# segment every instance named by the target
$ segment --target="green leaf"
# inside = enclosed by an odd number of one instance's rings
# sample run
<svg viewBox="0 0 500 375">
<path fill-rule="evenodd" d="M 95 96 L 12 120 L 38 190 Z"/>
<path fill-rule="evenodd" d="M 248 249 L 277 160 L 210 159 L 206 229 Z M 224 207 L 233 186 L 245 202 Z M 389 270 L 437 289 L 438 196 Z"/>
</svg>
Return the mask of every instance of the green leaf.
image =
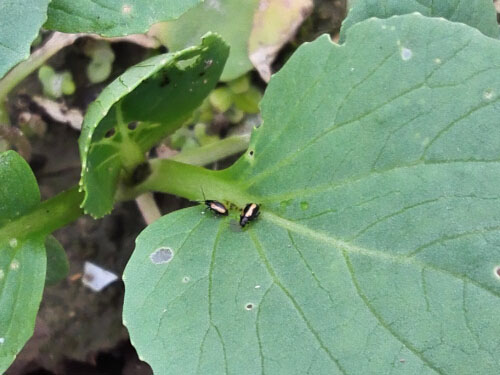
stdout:
<svg viewBox="0 0 500 375">
<path fill-rule="evenodd" d="M 0 373 L 4 372 L 33 333 L 36 314 L 38 310 L 44 286 L 46 262 L 44 242 L 45 236 L 39 234 L 21 237 L 0 236 Z M 0 227 L 30 211 L 39 204 L 40 195 L 35 178 L 28 164 L 15 151 L 8 151 L 0 154 Z"/>
<path fill-rule="evenodd" d="M 202 0 L 149 0 L 145 2 L 141 0 L 103 0 L 99 1 L 91 0 L 52 0 L 48 10 L 48 18 L 45 28 L 70 33 L 84 32 L 95 33 L 108 37 L 125 35 L 146 32 L 152 24 L 177 18 Z"/>
<path fill-rule="evenodd" d="M 239 210 L 232 208 L 228 217 L 217 217 L 199 206 L 181 210 L 157 220 L 138 237 L 136 249 L 124 273 L 125 287 L 124 321 L 139 355 L 151 365 L 155 374 L 391 374 L 497 374 L 500 355 L 500 269 L 500 129 L 497 124 L 500 107 L 500 43 L 465 25 L 413 14 L 384 20 L 372 18 L 349 28 L 345 45 L 337 46 L 326 36 L 299 48 L 282 70 L 273 76 L 262 103 L 263 125 L 254 131 L 248 152 L 232 167 L 222 172 L 205 172 L 205 182 L 207 197 L 242 207 L 251 201 L 260 204 L 262 215 L 242 229 L 237 224 Z M 171 252 L 170 261 L 158 262 L 158 251 Z"/>
<path fill-rule="evenodd" d="M 69 269 L 69 262 L 65 251 L 61 244 L 57 240 L 54 236 L 48 236 L 45 241 L 46 254 L 47 258 L 47 268 L 45 281 L 46 285 L 53 285 L 63 280 L 68 275 Z"/>
<path fill-rule="evenodd" d="M 161 30 L 157 32 L 158 36 L 167 46 L 171 50 L 176 51 L 190 46 L 208 31 L 219 33 L 231 47 L 228 60 L 220 80 L 225 81 L 233 80 L 253 68 L 248 55 L 248 42 L 252 28 L 253 17 L 258 5 L 259 0 L 207 0 L 187 12 L 179 19 L 160 26 Z"/>
<path fill-rule="evenodd" d="M 350 9 L 347 17 L 343 22 L 340 35 L 341 43 L 345 38 L 346 30 L 355 24 L 371 17 L 384 18 L 418 12 L 425 16 L 432 17 L 441 17 L 454 22 L 460 22 L 476 28 L 484 34 L 497 39 L 499 35 L 499 27 L 497 21 L 495 8 L 492 1 L 488 0 L 442 0 L 438 1 L 430 0 L 390 0 L 384 1 L 384 6 L 381 5 L 379 0 L 351 0 L 349 3 Z"/>
<path fill-rule="evenodd" d="M 29 56 L 31 44 L 38 34 L 41 27 L 47 18 L 47 8 L 50 0 L 2 0 L 0 3 L 0 79 L 15 65 Z"/>
<path fill-rule="evenodd" d="M 155 56 L 131 68 L 106 87 L 89 109 L 84 119 L 79 145 L 82 159 L 82 177 L 80 183 L 85 191 L 85 199 L 82 205 L 86 212 L 96 217 L 100 217 L 111 211 L 120 173 L 130 175 L 136 166 L 143 161 L 145 152 L 167 135 L 179 128 L 215 86 L 218 81 L 228 54 L 228 47 L 216 34 L 206 34 L 200 46 L 192 47 L 179 52 Z M 142 121 L 136 128 L 131 130 L 127 125 L 134 121 Z"/>
</svg>

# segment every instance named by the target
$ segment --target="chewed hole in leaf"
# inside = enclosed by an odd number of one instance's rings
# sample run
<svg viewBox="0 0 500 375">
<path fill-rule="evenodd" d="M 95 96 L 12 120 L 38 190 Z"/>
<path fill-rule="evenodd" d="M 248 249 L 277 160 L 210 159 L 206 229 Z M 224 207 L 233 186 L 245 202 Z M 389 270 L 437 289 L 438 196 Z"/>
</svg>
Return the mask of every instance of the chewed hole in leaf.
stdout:
<svg viewBox="0 0 500 375">
<path fill-rule="evenodd" d="M 199 57 L 194 57 L 188 59 L 179 61 L 176 63 L 176 67 L 181 70 L 186 70 L 190 68 L 195 66 L 197 62 L 198 58 Z"/>
<path fill-rule="evenodd" d="M 183 283 L 189 283 L 191 279 L 189 276 L 184 276 L 182 280 Z"/>
<path fill-rule="evenodd" d="M 252 150 L 250 150 L 249 153 L 250 156 L 253 156 L 254 155 L 254 151 Z"/>
<path fill-rule="evenodd" d="M 413 55 L 413 51 L 407 48 L 402 48 L 401 53 L 401 58 L 405 61 L 407 61 L 411 59 Z"/>
<path fill-rule="evenodd" d="M 137 128 L 138 124 L 138 122 L 136 121 L 129 123 L 127 126 L 129 130 L 135 130 Z"/>
<path fill-rule="evenodd" d="M 164 87 L 170 84 L 170 79 L 167 74 L 164 74 L 161 79 L 160 83 L 160 87 Z"/>
<path fill-rule="evenodd" d="M 253 309 L 254 308 L 254 304 L 252 303 L 248 303 L 245 305 L 245 309 L 249 311 Z"/>
<path fill-rule="evenodd" d="M 500 266 L 496 266 L 494 270 L 494 274 L 496 277 L 497 278 L 500 280 Z"/>
<path fill-rule="evenodd" d="M 115 128 L 112 128 L 108 130 L 105 134 L 105 138 L 111 138 L 116 132 Z"/>
<path fill-rule="evenodd" d="M 161 247 L 156 250 L 150 255 L 150 259 L 153 264 L 164 264 L 169 262 L 173 259 L 174 253 L 172 249 L 168 247 Z"/>
</svg>

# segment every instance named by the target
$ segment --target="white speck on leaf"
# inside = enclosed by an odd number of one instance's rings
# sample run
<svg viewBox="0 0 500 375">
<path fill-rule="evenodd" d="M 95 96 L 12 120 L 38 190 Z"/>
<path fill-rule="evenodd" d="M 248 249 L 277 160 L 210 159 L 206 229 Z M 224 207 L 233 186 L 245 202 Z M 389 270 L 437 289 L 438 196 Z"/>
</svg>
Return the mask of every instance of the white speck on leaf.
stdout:
<svg viewBox="0 0 500 375">
<path fill-rule="evenodd" d="M 402 48 L 401 52 L 401 56 L 404 61 L 407 61 L 411 59 L 413 54 L 411 50 L 407 48 Z"/>
<path fill-rule="evenodd" d="M 84 265 L 84 273 L 82 279 L 82 283 L 87 287 L 96 292 L 99 292 L 104 289 L 104 288 L 118 279 L 117 275 L 96 265 L 92 263 L 87 261 Z"/>
<path fill-rule="evenodd" d="M 157 249 L 150 255 L 150 259 L 153 264 L 163 264 L 167 263 L 171 261 L 174 255 L 174 253 L 172 249 L 168 247 L 161 247 Z"/>
<path fill-rule="evenodd" d="M 495 96 L 495 93 L 493 89 L 487 89 L 484 93 L 483 95 L 484 99 L 488 100 L 492 100 Z"/>
<path fill-rule="evenodd" d="M 4 277 L 4 272 L 1 268 L 0 270 L 0 279 L 1 281 Z"/>
<path fill-rule="evenodd" d="M 5 342 L 5 338 L 1 337 L 0 338 L 0 345 L 4 343 Z"/>
<path fill-rule="evenodd" d="M 130 13 L 132 9 L 133 8 L 129 5 L 126 4 L 122 6 L 122 13 L 125 14 L 130 14 Z"/>
<path fill-rule="evenodd" d="M 434 61 L 436 64 L 441 64 L 441 62 L 442 62 L 440 58 L 435 58 Z"/>
<path fill-rule="evenodd" d="M 18 243 L 17 239 L 15 238 L 11 238 L 13 239 L 10 239 L 9 243 L 10 247 L 14 248 L 17 247 Z"/>
<path fill-rule="evenodd" d="M 214 9 L 219 12 L 221 11 L 221 5 L 219 0 L 207 0 L 206 2 L 208 6 Z"/>
<path fill-rule="evenodd" d="M 19 261 L 15 260 L 13 260 L 10 265 L 10 269 L 13 270 L 18 270 L 20 266 L 20 265 Z"/>
<path fill-rule="evenodd" d="M 259 289 L 261 286 L 260 285 L 256 285 L 255 288 L 255 289 Z"/>
</svg>

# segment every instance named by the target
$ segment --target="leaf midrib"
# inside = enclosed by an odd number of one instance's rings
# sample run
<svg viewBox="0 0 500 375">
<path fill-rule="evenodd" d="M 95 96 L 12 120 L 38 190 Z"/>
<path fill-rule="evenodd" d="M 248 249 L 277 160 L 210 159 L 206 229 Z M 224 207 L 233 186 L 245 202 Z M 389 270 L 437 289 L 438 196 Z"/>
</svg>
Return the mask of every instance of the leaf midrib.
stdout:
<svg viewBox="0 0 500 375">
<path fill-rule="evenodd" d="M 319 230 L 314 230 L 304 225 L 298 224 L 277 215 L 269 211 L 263 210 L 261 214 L 262 219 L 278 226 L 284 229 L 329 245 L 342 253 L 344 251 L 348 254 L 357 254 L 384 261 L 402 264 L 407 264 L 422 268 L 428 268 L 440 273 L 445 274 L 469 283 L 494 296 L 500 299 L 500 293 L 494 290 L 489 288 L 477 281 L 472 279 L 465 275 L 461 275 L 425 262 L 418 259 L 414 256 L 403 256 L 358 246 L 346 241 L 339 239 Z"/>
</svg>

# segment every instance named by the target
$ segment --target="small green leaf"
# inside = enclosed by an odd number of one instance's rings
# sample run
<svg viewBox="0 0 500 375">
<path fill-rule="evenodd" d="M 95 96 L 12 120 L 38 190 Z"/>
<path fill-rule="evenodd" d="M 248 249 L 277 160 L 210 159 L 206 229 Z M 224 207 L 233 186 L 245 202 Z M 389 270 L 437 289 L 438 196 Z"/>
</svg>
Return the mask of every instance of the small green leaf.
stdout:
<svg viewBox="0 0 500 375">
<path fill-rule="evenodd" d="M 497 21 L 495 8 L 492 1 L 488 0 L 442 0 L 438 1 L 430 0 L 386 0 L 382 6 L 379 0 L 351 0 L 349 3 L 350 9 L 347 17 L 343 22 L 340 37 L 341 43 L 345 38 L 345 34 L 346 30 L 356 23 L 360 22 L 371 17 L 384 18 L 418 12 L 425 16 L 432 17 L 441 17 L 454 22 L 460 22 L 476 28 L 486 35 L 497 39 L 499 35 L 499 27 Z"/>
<path fill-rule="evenodd" d="M 228 87 L 219 87 L 210 93 L 209 98 L 210 103 L 217 111 L 222 113 L 226 111 L 230 108 L 233 103 L 233 94 Z"/>
<path fill-rule="evenodd" d="M 262 98 L 261 92 L 255 87 L 251 87 L 249 90 L 244 93 L 240 94 L 234 95 L 234 102 L 236 107 L 241 110 L 245 112 L 250 114 L 254 114 L 259 112 L 259 104 Z"/>
<path fill-rule="evenodd" d="M 33 333 L 36 315 L 42 295 L 45 279 L 46 259 L 44 243 L 45 236 L 41 234 L 21 237 L 0 236 L 0 373 L 4 372 Z M 0 227 L 30 211 L 39 204 L 40 195 L 35 178 L 28 164 L 15 151 L 8 151 L 0 154 Z"/>
<path fill-rule="evenodd" d="M 177 20 L 169 22 L 165 25 L 160 25 L 161 29 L 157 32 L 158 36 L 167 46 L 171 50 L 175 51 L 183 49 L 191 45 L 208 31 L 219 33 L 231 47 L 228 60 L 221 77 L 222 81 L 228 81 L 238 77 L 253 68 L 248 56 L 248 41 L 252 28 L 253 17 L 258 5 L 259 0 L 207 0 L 187 12 Z"/>
<path fill-rule="evenodd" d="M 248 152 L 226 171 L 204 172 L 215 198 L 238 206 L 226 217 L 217 217 L 202 207 L 193 207 L 164 216 L 148 227 L 137 239 L 137 246 L 125 271 L 124 321 L 139 355 L 151 365 L 155 374 L 405 374 L 498 375 L 500 324 L 500 128 L 497 121 L 500 108 L 500 43 L 465 25 L 413 14 L 383 20 L 372 18 L 350 28 L 344 45 L 333 44 L 327 36 L 300 47 L 284 68 L 273 77 L 262 102 L 263 124 L 253 134 Z M 237 222 L 241 208 L 250 201 L 260 204 L 262 215 L 242 229 Z M 164 248 L 171 255 L 168 262 L 158 264 L 151 255 Z"/>
<path fill-rule="evenodd" d="M 215 86 L 218 81 L 228 54 L 228 46 L 216 34 L 208 34 L 204 37 L 201 45 L 178 52 L 155 56 L 131 68 L 106 87 L 96 100 L 89 108 L 84 119 L 79 145 L 82 159 L 82 176 L 80 184 L 85 191 L 85 199 L 82 205 L 87 212 L 96 217 L 100 217 L 111 211 L 119 177 L 123 173 L 130 174 L 137 165 L 144 161 L 145 152 L 167 135 L 179 128 Z M 135 121 L 142 122 L 135 128 L 129 129 L 128 124 Z"/>
<path fill-rule="evenodd" d="M 137 33 L 145 33 L 152 24 L 177 18 L 202 0 L 149 0 L 145 2 L 141 0 L 107 0 L 103 1 L 87 0 L 52 0 L 48 10 L 48 18 L 45 28 L 70 33 L 84 32 L 95 33 L 108 37 L 125 35 Z"/>
<path fill-rule="evenodd" d="M 2 0 L 0 3 L 0 79 L 15 65 L 29 56 L 31 43 L 38 37 L 39 30 L 47 18 L 47 8 L 50 0 Z"/>
<path fill-rule="evenodd" d="M 53 285 L 64 279 L 68 275 L 69 269 L 69 262 L 65 251 L 61 244 L 57 240 L 54 236 L 48 236 L 46 239 L 45 244 L 47 260 L 47 268 L 46 277 L 45 281 L 46 285 Z"/>
</svg>

